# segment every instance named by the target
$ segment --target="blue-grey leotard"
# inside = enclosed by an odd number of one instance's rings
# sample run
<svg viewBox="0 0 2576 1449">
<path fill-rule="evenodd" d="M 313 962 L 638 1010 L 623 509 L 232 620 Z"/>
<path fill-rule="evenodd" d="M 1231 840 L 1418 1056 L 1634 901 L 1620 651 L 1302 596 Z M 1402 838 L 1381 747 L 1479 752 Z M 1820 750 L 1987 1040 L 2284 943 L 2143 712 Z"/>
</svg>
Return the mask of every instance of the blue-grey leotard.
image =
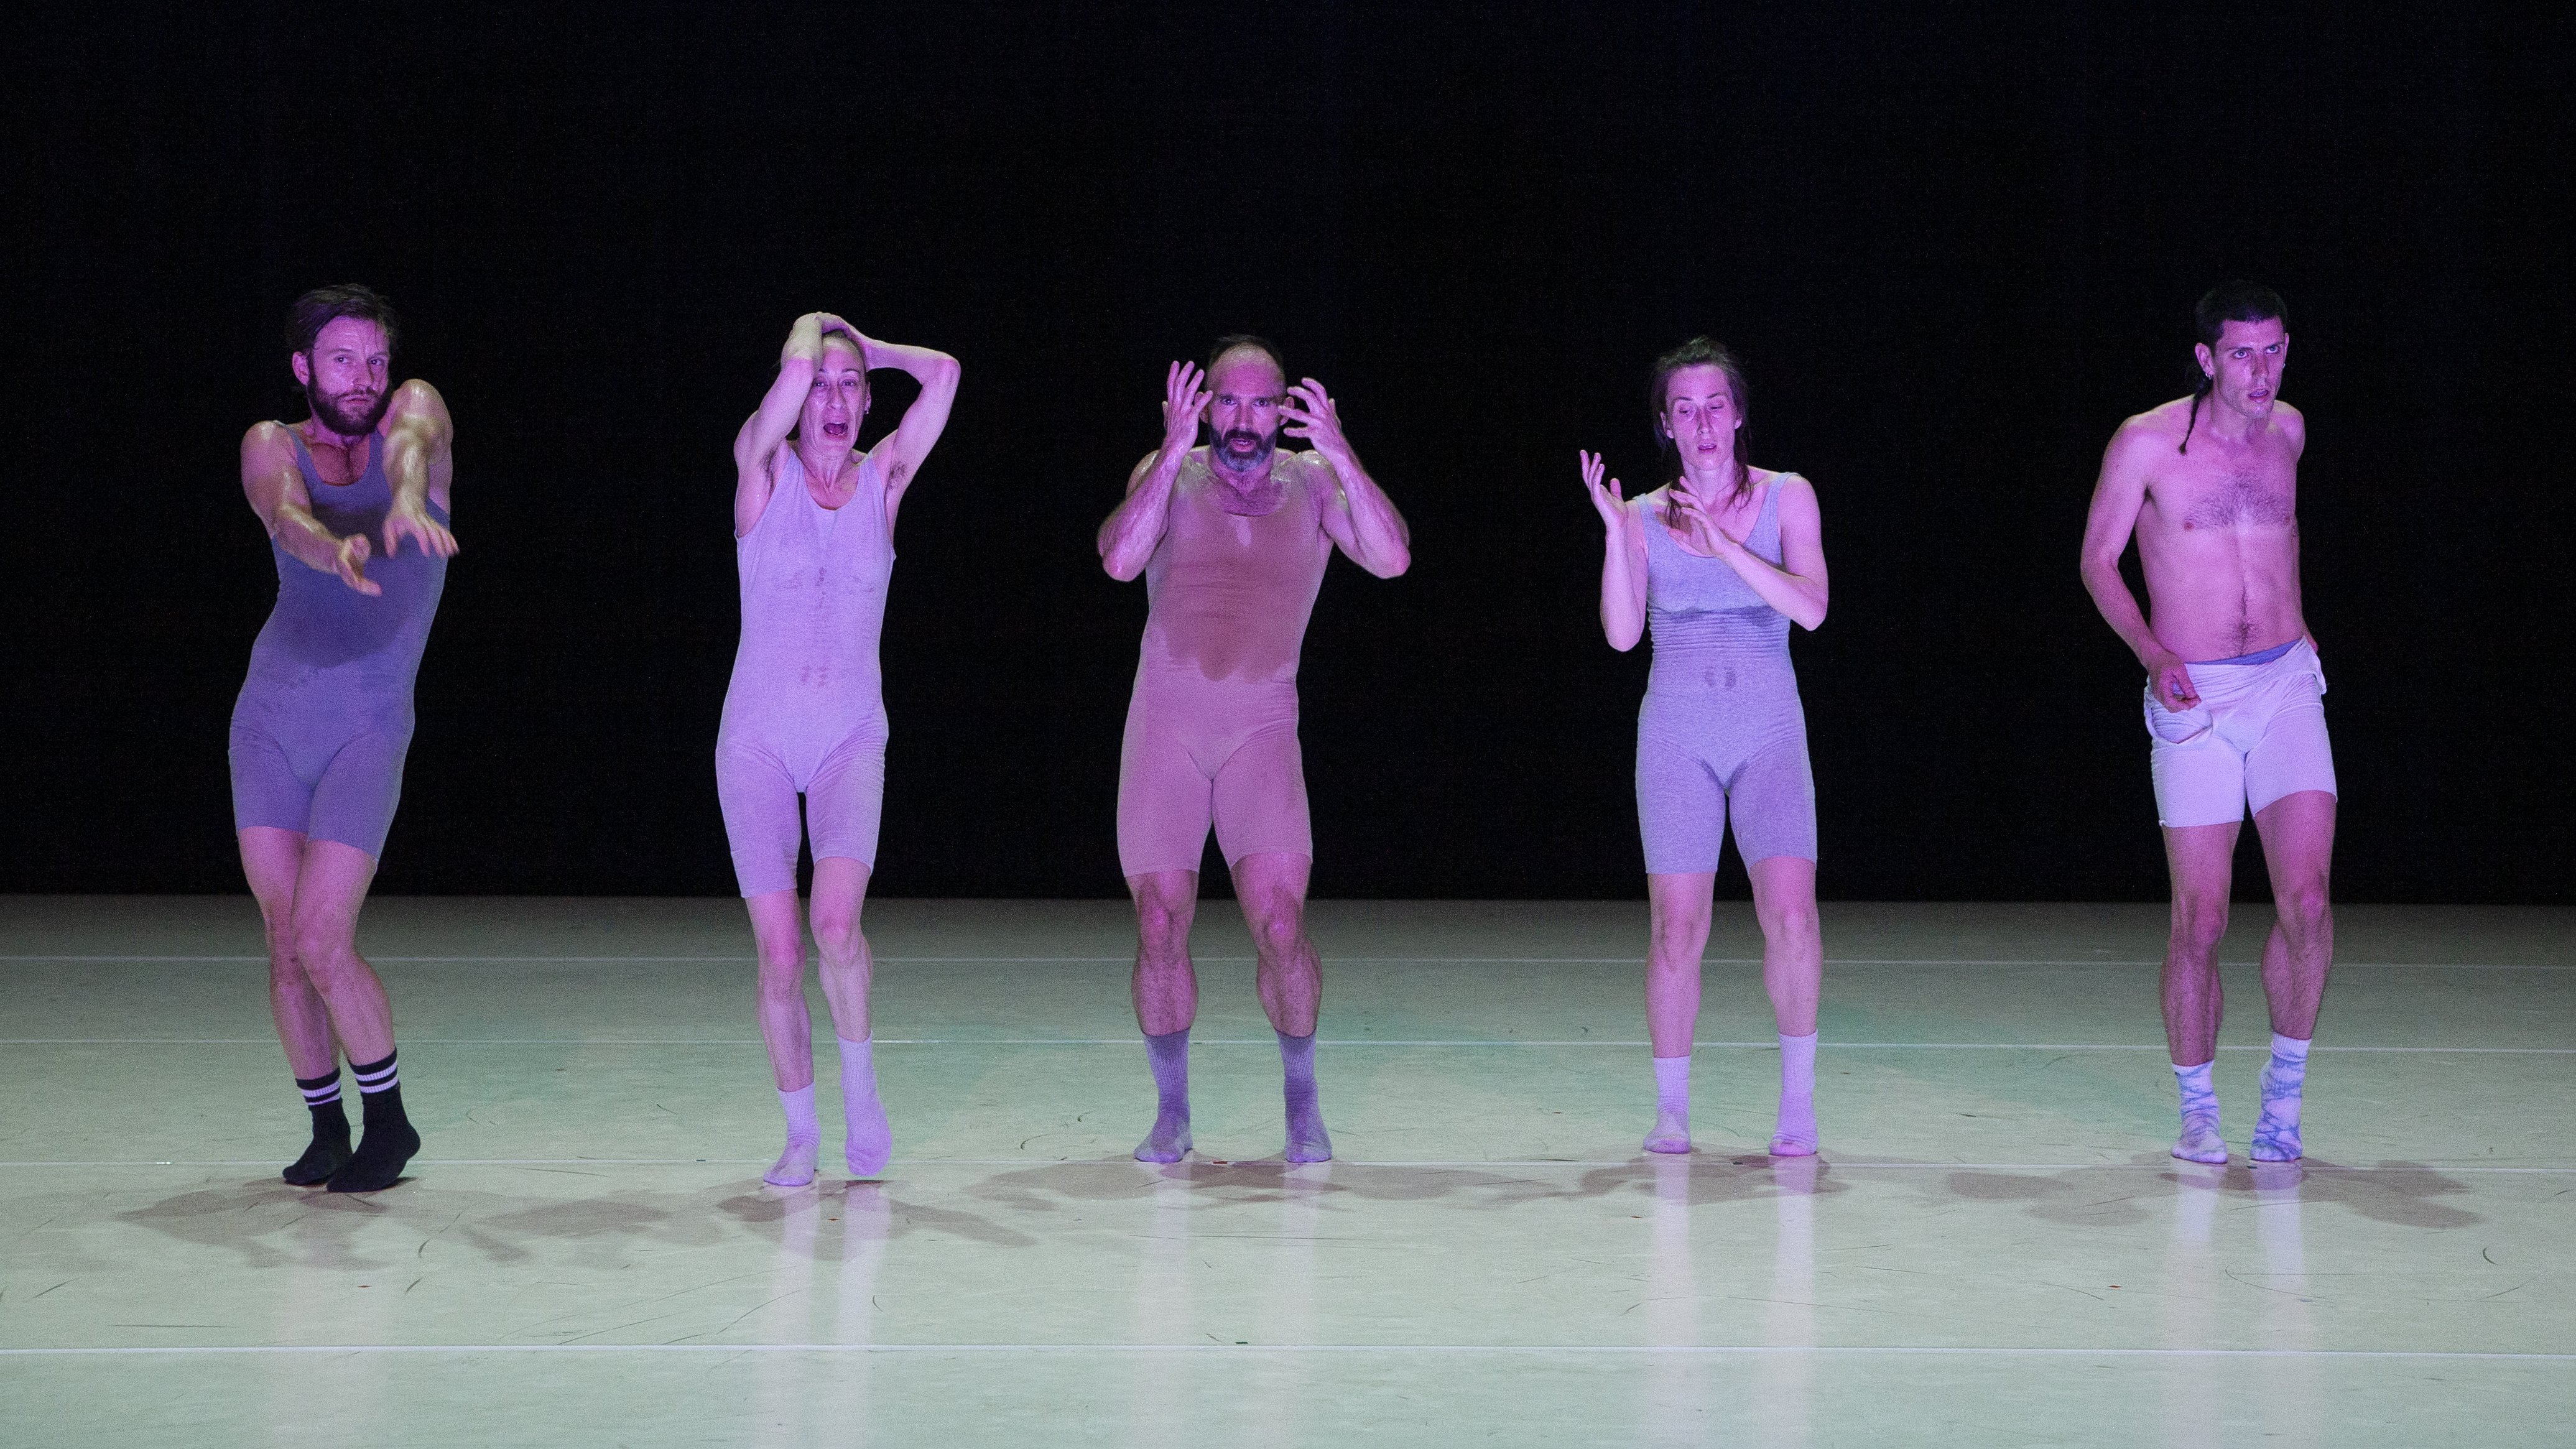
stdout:
<svg viewBox="0 0 2576 1449">
<path fill-rule="evenodd" d="M 1802 707 L 1786 642 L 1790 621 L 1753 591 L 1726 561 L 1688 553 L 1673 540 L 1656 509 L 1646 522 L 1652 670 L 1639 717 L 1635 788 L 1648 873 L 1702 873 L 1716 870 L 1731 808 L 1738 850 L 1747 863 L 1779 855 L 1817 858 L 1814 790 Z M 1784 473 L 1771 479 L 1745 546 L 1757 556 L 1778 564 L 1782 557 L 1777 506 Z"/>
<path fill-rule="evenodd" d="M 334 574 L 311 569 L 271 539 L 279 586 L 275 606 L 258 636 L 231 721 L 229 750 L 236 828 L 276 827 L 346 844 L 379 858 L 398 802 L 404 761 L 414 725 L 413 683 L 443 588 L 447 562 L 410 542 L 390 559 L 382 554 L 382 527 L 392 496 L 384 468 L 385 436 L 371 437 L 364 471 L 349 485 L 321 481 L 300 435 L 294 443 L 315 519 L 340 537 L 365 531 L 378 548 L 364 570 L 383 593 L 362 596 Z M 444 526 L 448 512 L 432 501 L 428 511 Z"/>
</svg>

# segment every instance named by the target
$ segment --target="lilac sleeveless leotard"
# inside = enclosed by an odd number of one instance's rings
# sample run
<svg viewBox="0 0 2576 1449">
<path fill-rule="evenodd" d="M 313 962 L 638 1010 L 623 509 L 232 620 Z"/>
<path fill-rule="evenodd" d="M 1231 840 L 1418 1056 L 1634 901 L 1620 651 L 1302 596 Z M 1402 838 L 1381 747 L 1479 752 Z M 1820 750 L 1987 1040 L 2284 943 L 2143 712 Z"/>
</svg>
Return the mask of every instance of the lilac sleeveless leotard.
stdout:
<svg viewBox="0 0 2576 1449">
<path fill-rule="evenodd" d="M 409 544 L 392 557 L 371 556 L 364 572 L 383 592 L 369 597 L 295 559 L 272 536 L 271 547 L 278 583 L 276 603 L 257 638 L 231 721 L 229 750 L 236 828 L 274 827 L 345 844 L 379 858 L 400 796 L 403 765 L 414 726 L 413 690 L 418 667 L 443 590 L 447 561 Z M 365 468 L 349 485 L 323 482 L 300 435 L 295 436 L 296 457 L 316 519 L 337 536 L 366 533 L 379 548 L 392 493 L 384 468 L 385 439 L 380 432 L 369 439 Z M 428 511 L 444 526 L 448 512 L 432 501 Z"/>
<path fill-rule="evenodd" d="M 1656 508 L 1645 521 L 1652 659 L 1648 690 L 1639 713 L 1635 788 L 1648 873 L 1712 873 L 1718 865 L 1730 807 L 1740 856 L 1748 863 L 1781 854 L 1816 859 L 1817 839 L 1813 783 L 1802 708 L 1786 642 L 1790 621 L 1753 591 L 1726 561 L 1691 554 L 1675 542 Z M 1778 564 L 1783 559 L 1777 506 L 1783 474 L 1772 477 L 1745 545 L 1754 555 Z"/>
<path fill-rule="evenodd" d="M 1199 869 L 1211 825 L 1228 865 L 1263 851 L 1312 856 L 1313 846 L 1299 740 L 1296 674 L 1305 632 L 1332 546 L 1320 523 L 1330 467 L 1315 453 L 1273 455 L 1272 470 L 1286 485 L 1278 506 L 1259 517 L 1229 513 L 1219 505 L 1203 452 L 1193 451 L 1174 482 L 1166 529 L 1146 567 L 1149 613 L 1122 743 L 1117 833 L 1123 875 Z"/>
<path fill-rule="evenodd" d="M 837 509 L 816 503 L 793 445 L 781 446 L 772 493 L 752 531 L 736 540 L 742 628 L 715 749 L 719 795 L 740 891 L 746 897 L 793 889 L 800 833 L 796 796 L 803 796 L 813 858 L 845 857 L 873 868 L 878 840 L 888 728 L 881 687 L 879 644 L 893 559 L 884 481 L 873 459 L 861 458 L 852 496 Z"/>
</svg>

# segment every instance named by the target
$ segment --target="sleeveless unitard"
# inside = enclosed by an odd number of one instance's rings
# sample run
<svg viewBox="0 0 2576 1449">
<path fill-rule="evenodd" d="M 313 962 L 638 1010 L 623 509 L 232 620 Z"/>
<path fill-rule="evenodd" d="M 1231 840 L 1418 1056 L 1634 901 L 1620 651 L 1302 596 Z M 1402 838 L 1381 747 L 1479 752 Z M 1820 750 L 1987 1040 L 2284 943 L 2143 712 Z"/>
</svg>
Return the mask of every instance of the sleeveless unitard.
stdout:
<svg viewBox="0 0 2576 1449">
<path fill-rule="evenodd" d="M 337 574 L 311 569 L 270 538 L 278 585 L 275 605 L 257 638 L 230 725 L 229 753 L 236 828 L 275 827 L 345 844 L 379 858 L 398 802 L 405 756 L 414 728 L 413 690 L 418 667 L 443 589 L 447 561 L 413 545 L 385 557 L 381 530 L 393 496 L 383 463 L 387 440 L 378 432 L 368 440 L 366 466 L 352 483 L 334 486 L 321 480 L 301 435 L 294 435 L 296 457 L 315 519 L 337 536 L 365 533 L 378 548 L 364 572 L 383 592 L 372 597 L 352 590 Z M 444 526 L 448 512 L 432 501 L 427 511 Z"/>
<path fill-rule="evenodd" d="M 773 491 L 751 531 L 736 540 L 742 632 L 723 708 L 715 757 L 719 797 L 741 893 L 746 897 L 795 888 L 800 833 L 797 796 L 802 793 L 813 858 L 845 857 L 873 867 L 878 839 L 888 730 L 881 689 L 879 644 L 893 559 L 883 476 L 872 458 L 860 458 L 853 493 L 839 508 L 826 509 L 813 499 L 800 458 L 791 443 L 779 448 Z"/>
<path fill-rule="evenodd" d="M 1697 556 L 1679 546 L 1654 508 L 1645 520 L 1652 667 L 1639 719 L 1635 788 L 1648 873 L 1712 873 L 1717 867 L 1731 807 L 1738 850 L 1747 863 L 1782 854 L 1815 860 L 1817 841 L 1813 782 L 1801 703 L 1787 645 L 1790 620 L 1766 602 L 1723 560 Z M 1782 482 L 1795 474 L 1774 475 L 1744 545 L 1755 555 L 1778 565 L 1782 557 L 1777 504 Z"/>
<path fill-rule="evenodd" d="M 1229 513 L 1216 500 L 1226 486 L 1211 475 L 1202 452 L 1191 453 L 1175 479 L 1164 533 L 1145 569 L 1150 607 L 1122 743 L 1117 829 L 1123 875 L 1199 869 L 1211 825 L 1229 866 L 1251 853 L 1313 854 L 1299 740 L 1296 674 L 1305 632 L 1332 546 L 1321 524 L 1332 474 L 1318 453 L 1274 454 L 1271 474 L 1286 485 L 1278 506 L 1260 517 Z"/>
</svg>

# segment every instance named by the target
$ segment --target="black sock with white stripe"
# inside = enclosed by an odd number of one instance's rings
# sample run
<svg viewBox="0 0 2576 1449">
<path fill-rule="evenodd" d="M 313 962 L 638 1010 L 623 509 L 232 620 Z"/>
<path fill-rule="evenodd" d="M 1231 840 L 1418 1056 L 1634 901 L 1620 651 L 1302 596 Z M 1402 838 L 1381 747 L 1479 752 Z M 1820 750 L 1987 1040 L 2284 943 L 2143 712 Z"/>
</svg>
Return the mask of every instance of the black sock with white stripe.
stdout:
<svg viewBox="0 0 2576 1449">
<path fill-rule="evenodd" d="M 351 1155 L 351 1130 L 342 1102 L 337 1068 L 320 1077 L 294 1079 L 311 1115 L 312 1139 L 302 1156 L 282 1172 L 283 1180 L 292 1185 L 310 1185 L 326 1181 L 345 1164 Z"/>
<path fill-rule="evenodd" d="M 371 1192 L 392 1186 L 401 1176 L 403 1168 L 420 1147 L 419 1136 L 407 1119 L 401 1095 L 395 1053 L 391 1052 L 378 1063 L 351 1063 L 351 1072 L 360 1087 L 364 1133 L 354 1154 L 328 1179 L 328 1190 L 335 1192 Z"/>
</svg>

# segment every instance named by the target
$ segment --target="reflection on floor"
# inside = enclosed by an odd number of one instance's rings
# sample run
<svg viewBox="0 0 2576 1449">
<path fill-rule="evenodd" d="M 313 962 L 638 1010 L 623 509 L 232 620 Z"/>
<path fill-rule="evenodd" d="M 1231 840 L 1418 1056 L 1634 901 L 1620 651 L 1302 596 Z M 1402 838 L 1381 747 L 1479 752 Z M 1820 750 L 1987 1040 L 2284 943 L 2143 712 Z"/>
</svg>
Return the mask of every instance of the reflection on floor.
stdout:
<svg viewBox="0 0 2576 1449">
<path fill-rule="evenodd" d="M 779 1130 L 752 1019 L 748 933 L 733 902 L 381 900 L 361 938 L 395 993 L 407 1095 L 429 1145 L 408 1182 L 368 1199 L 284 1187 L 303 1117 L 267 1025 L 256 921 L 246 901 L 12 898 L 0 909 L 0 1442 L 51 1445 L 159 1434 L 229 1445 L 325 1436 L 372 1444 L 1963 1444 L 2314 1445 L 2563 1442 L 2576 1392 L 2576 912 L 2349 908 L 2310 1083 L 2305 1164 L 2254 1169 L 2242 1157 L 2266 1031 L 2252 965 L 2266 916 L 2240 907 L 2219 1082 L 2238 1159 L 2223 1169 L 2178 1164 L 2153 990 L 2163 913 L 2155 907 L 1829 906 L 1819 1160 L 1765 1158 L 1774 1064 L 1748 920 L 1727 920 L 1710 949 L 1692 1158 L 1637 1153 L 1653 1105 L 1638 995 L 1641 905 L 1322 903 L 1314 923 L 1328 972 L 1320 1074 L 1341 1161 L 1282 1165 L 1275 1060 L 1232 909 L 1203 911 L 1195 1159 L 1159 1170 L 1126 1159 L 1153 1106 L 1125 997 L 1127 929 L 1118 903 L 876 903 L 879 1068 L 899 1153 L 884 1182 L 761 1187 Z"/>
</svg>

